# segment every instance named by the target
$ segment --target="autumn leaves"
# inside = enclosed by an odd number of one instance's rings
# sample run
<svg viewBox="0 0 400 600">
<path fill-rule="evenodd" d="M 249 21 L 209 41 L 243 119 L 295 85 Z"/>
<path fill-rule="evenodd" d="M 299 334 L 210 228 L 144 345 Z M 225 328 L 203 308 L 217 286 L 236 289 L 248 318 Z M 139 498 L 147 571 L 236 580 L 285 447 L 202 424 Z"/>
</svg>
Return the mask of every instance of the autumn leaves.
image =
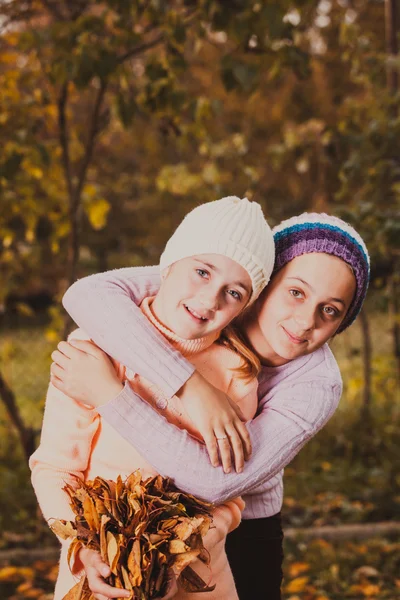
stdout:
<svg viewBox="0 0 400 600">
<path fill-rule="evenodd" d="M 119 476 L 115 482 L 96 477 L 93 481 L 81 482 L 76 490 L 70 484 L 64 488 L 70 499 L 71 506 L 76 516 L 74 522 L 55 520 L 49 525 L 59 538 L 72 540 L 69 548 L 68 561 L 72 568 L 78 551 L 83 547 L 98 551 L 103 559 L 110 567 L 112 573 L 107 582 L 112 586 L 129 590 L 135 599 L 140 600 L 161 597 L 165 593 L 171 571 L 178 579 L 180 585 L 187 591 L 212 591 L 189 565 L 197 559 L 209 564 L 209 556 L 203 544 L 203 539 L 210 527 L 212 505 L 177 490 L 169 479 L 158 476 L 143 480 L 138 469 L 124 481 Z M 92 596 L 84 577 L 63 600 L 89 600 Z"/>
</svg>

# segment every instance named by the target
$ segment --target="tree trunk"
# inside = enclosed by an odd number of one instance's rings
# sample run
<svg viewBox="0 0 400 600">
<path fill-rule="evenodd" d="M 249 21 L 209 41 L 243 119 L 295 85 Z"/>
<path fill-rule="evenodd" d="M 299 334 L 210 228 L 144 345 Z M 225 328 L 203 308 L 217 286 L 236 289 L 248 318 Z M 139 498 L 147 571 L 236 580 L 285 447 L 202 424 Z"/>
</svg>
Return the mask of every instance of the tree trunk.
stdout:
<svg viewBox="0 0 400 600">
<path fill-rule="evenodd" d="M 22 445 L 27 461 L 35 449 L 35 431 L 31 428 L 25 426 L 16 402 L 15 394 L 4 379 L 0 372 L 0 397 L 12 422 L 16 429 Z"/>
<path fill-rule="evenodd" d="M 372 348 L 370 330 L 369 322 L 366 311 L 364 306 L 360 313 L 360 323 L 362 335 L 362 348 L 363 370 L 364 375 L 363 398 L 361 413 L 362 419 L 368 419 L 370 416 L 371 392 L 371 381 L 372 359 Z"/>
<path fill-rule="evenodd" d="M 397 31 L 398 27 L 397 21 L 398 17 L 398 5 L 397 7 L 398 0 L 385 0 L 385 19 L 386 41 L 386 49 L 388 56 L 396 57 L 398 53 Z M 393 93 L 397 92 L 399 84 L 399 78 L 398 67 L 388 63 L 387 70 L 387 85 L 389 90 Z"/>
<path fill-rule="evenodd" d="M 399 285 L 396 281 L 396 271 L 390 279 L 388 301 L 389 313 L 389 317 L 391 325 L 393 344 L 393 352 L 395 359 L 397 370 L 397 375 L 400 382 L 400 317 L 399 294 L 400 292 Z"/>
</svg>

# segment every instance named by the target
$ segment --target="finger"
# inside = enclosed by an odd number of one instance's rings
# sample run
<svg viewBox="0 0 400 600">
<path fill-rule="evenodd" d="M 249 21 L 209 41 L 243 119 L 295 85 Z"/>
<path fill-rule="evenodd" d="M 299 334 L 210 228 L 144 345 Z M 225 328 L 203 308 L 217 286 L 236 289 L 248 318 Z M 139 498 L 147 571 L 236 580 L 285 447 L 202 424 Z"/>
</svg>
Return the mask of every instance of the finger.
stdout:
<svg viewBox="0 0 400 600">
<path fill-rule="evenodd" d="M 51 374 L 50 376 L 50 380 L 51 384 L 59 390 L 63 392 L 64 390 L 64 386 L 62 381 L 57 377 Z"/>
<path fill-rule="evenodd" d="M 60 366 L 66 369 L 67 365 L 67 364 L 70 360 L 70 358 L 65 355 L 61 352 L 57 350 L 56 350 L 52 352 L 51 357 L 54 363 L 56 363 Z"/>
<path fill-rule="evenodd" d="M 88 585 L 93 594 L 103 595 L 107 598 L 119 598 L 124 597 L 129 598 L 130 594 L 128 591 L 113 587 L 104 582 L 103 578 L 98 573 L 97 569 L 93 568 L 87 568 L 86 570 Z"/>
<path fill-rule="evenodd" d="M 251 457 L 252 451 L 252 445 L 250 435 L 246 426 L 244 422 L 240 421 L 236 421 L 235 424 L 236 429 L 241 438 L 244 451 L 245 460 L 247 461 Z"/>
<path fill-rule="evenodd" d="M 210 459 L 212 466 L 216 467 L 220 465 L 219 450 L 217 441 L 213 430 L 209 431 L 211 432 L 207 432 L 207 435 L 204 435 L 204 440 Z"/>
<path fill-rule="evenodd" d="M 65 373 L 64 369 L 57 364 L 53 362 L 51 365 L 50 369 L 51 375 L 58 377 L 59 379 L 63 379 L 63 377 Z"/>
<path fill-rule="evenodd" d="M 222 432 L 215 433 L 216 441 L 217 439 L 219 453 L 221 460 L 224 472 L 230 474 L 232 466 L 232 461 L 230 441 L 224 429 Z"/>
<path fill-rule="evenodd" d="M 73 348 L 90 355 L 98 358 L 106 353 L 95 345 L 92 341 L 84 340 L 71 339 L 69 342 Z"/>
<path fill-rule="evenodd" d="M 62 341 L 58 343 L 57 347 L 59 351 L 67 357 L 71 359 L 76 359 L 80 357 L 80 351 L 76 348 L 72 346 L 69 342 L 66 341 Z"/>
<path fill-rule="evenodd" d="M 233 424 L 227 424 L 225 430 L 228 437 L 231 450 L 233 454 L 235 465 L 236 472 L 240 473 L 243 471 L 244 463 L 244 449 L 241 437 L 236 429 Z"/>
</svg>

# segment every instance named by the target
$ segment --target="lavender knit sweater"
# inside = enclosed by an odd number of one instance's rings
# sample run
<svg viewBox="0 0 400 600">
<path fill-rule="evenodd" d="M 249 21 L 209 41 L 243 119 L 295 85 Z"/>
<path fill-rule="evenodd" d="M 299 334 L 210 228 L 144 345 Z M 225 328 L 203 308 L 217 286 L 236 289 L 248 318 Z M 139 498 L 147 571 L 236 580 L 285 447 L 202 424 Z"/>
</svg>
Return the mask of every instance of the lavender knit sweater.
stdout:
<svg viewBox="0 0 400 600">
<path fill-rule="evenodd" d="M 259 403 L 257 416 L 248 425 L 253 447 L 253 453 L 242 474 L 225 474 L 221 467 L 212 468 L 205 447 L 187 433 L 170 424 L 127 386 L 117 397 L 100 409 L 101 415 L 163 475 L 172 477 L 178 487 L 218 504 L 242 494 L 247 504 L 243 516 L 248 519 L 274 515 L 281 509 L 283 497 L 283 469 L 307 442 L 325 425 L 336 409 L 342 392 L 342 383 L 338 366 L 329 348 L 326 344 L 316 352 L 279 367 L 264 367 L 259 377 Z M 170 346 L 148 321 L 137 306 L 143 298 L 156 293 L 160 282 L 158 266 L 121 269 L 91 276 L 75 283 L 66 293 L 63 300 L 64 306 L 78 325 L 86 330 L 95 343 L 120 362 L 160 387 L 171 396 L 184 384 L 193 372 L 193 366 Z"/>
</svg>

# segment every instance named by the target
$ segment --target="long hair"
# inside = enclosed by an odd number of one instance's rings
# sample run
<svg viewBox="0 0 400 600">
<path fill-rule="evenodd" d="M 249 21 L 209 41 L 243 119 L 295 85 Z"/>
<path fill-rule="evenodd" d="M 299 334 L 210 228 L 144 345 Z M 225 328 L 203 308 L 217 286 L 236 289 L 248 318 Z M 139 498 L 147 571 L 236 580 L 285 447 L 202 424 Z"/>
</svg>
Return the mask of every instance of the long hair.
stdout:
<svg viewBox="0 0 400 600">
<path fill-rule="evenodd" d="M 246 379 L 251 379 L 258 376 L 258 375 L 261 370 L 261 364 L 258 358 L 249 348 L 245 341 L 245 339 L 237 324 L 233 325 L 232 324 L 224 328 L 217 342 L 225 346 L 236 353 L 241 357 L 241 364 L 232 370 L 236 373 L 239 378 Z"/>
</svg>

